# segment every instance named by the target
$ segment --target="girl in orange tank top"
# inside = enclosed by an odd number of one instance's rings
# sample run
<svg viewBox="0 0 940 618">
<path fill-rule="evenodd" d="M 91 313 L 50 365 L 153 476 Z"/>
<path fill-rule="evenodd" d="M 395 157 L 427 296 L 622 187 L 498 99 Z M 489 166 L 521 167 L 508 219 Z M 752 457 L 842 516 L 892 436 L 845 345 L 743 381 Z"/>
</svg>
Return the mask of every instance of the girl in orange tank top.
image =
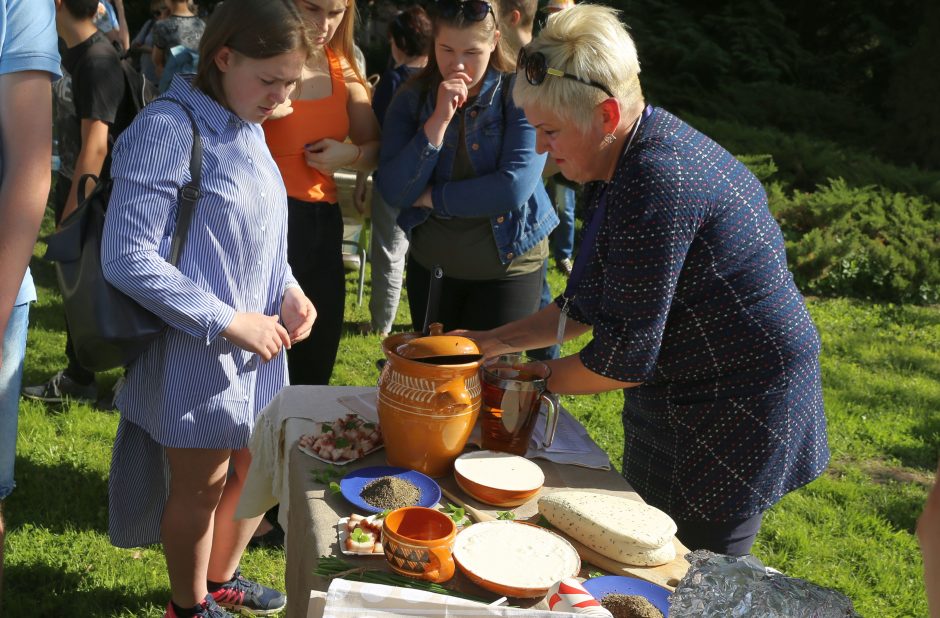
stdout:
<svg viewBox="0 0 940 618">
<path fill-rule="evenodd" d="M 293 112 L 288 116 L 264 123 L 263 127 L 267 144 L 280 171 L 289 196 L 305 201 L 337 203 L 335 182 L 332 175 L 308 164 L 306 158 L 307 150 L 320 141 L 327 138 L 337 143 L 344 141 L 349 134 L 350 119 L 347 111 L 348 93 L 339 56 L 328 47 L 324 47 L 328 59 L 331 93 L 320 99 L 297 99 L 292 102 Z"/>
<path fill-rule="evenodd" d="M 294 0 L 316 47 L 323 51 L 309 59 L 290 100 L 279 106 L 262 126 L 268 146 L 281 173 L 288 195 L 288 262 L 301 287 L 314 304 L 318 314 L 309 338 L 287 352 L 291 384 L 328 384 L 331 375 L 343 326 L 345 299 L 345 274 L 342 262 L 343 217 L 337 204 L 337 189 L 333 174 L 340 169 L 368 173 L 376 167 L 379 145 L 379 128 L 372 109 L 366 82 L 354 60 L 353 29 L 355 6 L 352 0 Z M 258 75 L 263 80 L 272 76 Z"/>
</svg>

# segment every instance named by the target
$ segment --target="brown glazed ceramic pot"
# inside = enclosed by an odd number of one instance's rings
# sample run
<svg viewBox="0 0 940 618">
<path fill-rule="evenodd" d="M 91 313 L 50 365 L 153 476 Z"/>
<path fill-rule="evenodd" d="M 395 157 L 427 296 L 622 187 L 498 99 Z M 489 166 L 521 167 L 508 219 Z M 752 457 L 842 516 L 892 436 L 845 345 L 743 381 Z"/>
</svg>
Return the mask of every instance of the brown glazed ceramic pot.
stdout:
<svg viewBox="0 0 940 618">
<path fill-rule="evenodd" d="M 406 358 L 410 351 L 409 342 L 419 340 L 414 348 L 432 351 L 421 354 L 443 357 L 453 354 L 456 344 L 462 354 L 467 352 L 466 342 L 478 351 L 470 339 L 447 336 L 420 337 L 417 333 L 405 333 L 388 337 L 382 342 L 387 361 L 379 378 L 377 408 L 389 465 L 413 469 L 433 477 L 443 477 L 450 473 L 454 460 L 462 451 L 479 414 L 481 398 L 481 386 L 479 376 L 480 359 L 456 364 L 437 364 Z"/>
</svg>

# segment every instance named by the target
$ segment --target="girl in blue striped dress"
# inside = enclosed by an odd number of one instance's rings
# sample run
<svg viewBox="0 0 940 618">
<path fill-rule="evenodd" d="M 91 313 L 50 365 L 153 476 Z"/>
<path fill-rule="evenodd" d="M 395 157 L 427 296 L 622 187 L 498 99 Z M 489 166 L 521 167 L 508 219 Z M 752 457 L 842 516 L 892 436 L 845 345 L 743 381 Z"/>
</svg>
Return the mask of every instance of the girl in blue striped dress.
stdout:
<svg viewBox="0 0 940 618">
<path fill-rule="evenodd" d="M 114 182 L 101 253 L 108 281 L 168 322 L 166 332 L 128 368 L 126 384 L 115 401 L 121 413 L 109 481 L 109 531 L 113 544 L 124 547 L 163 542 L 172 593 L 166 616 L 228 616 L 219 606 L 260 616 L 278 612 L 286 602 L 284 595 L 241 577 L 238 562 L 259 520 L 234 520 L 233 515 L 251 459 L 247 444 L 257 414 L 288 381 L 282 349 L 308 336 L 315 317 L 315 308 L 296 283 L 286 260 L 287 205 L 285 189 L 259 126 L 293 89 L 312 47 L 294 3 L 286 0 L 228 0 L 217 8 L 202 38 L 197 76 L 176 76 L 167 95 L 180 103 L 159 100 L 148 106 L 122 135 L 114 150 L 112 172 Z M 175 225 L 179 188 L 188 182 L 192 128 L 182 105 L 192 112 L 204 146 L 200 196 L 182 255 L 176 267 L 166 261 Z"/>
</svg>

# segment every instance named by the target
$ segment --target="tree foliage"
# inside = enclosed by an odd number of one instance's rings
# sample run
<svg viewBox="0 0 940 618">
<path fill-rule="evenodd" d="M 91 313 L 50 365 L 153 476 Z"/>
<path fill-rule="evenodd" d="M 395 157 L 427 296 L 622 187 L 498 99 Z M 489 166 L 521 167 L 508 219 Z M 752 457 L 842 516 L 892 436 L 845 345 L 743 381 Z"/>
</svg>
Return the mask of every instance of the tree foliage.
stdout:
<svg viewBox="0 0 940 618">
<path fill-rule="evenodd" d="M 892 302 L 940 303 L 940 204 L 873 186 L 854 188 L 838 178 L 809 193 L 800 191 L 787 192 L 777 183 L 769 183 L 768 194 L 771 209 L 783 229 L 790 268 L 798 285 L 804 293 L 845 296 Z"/>
<path fill-rule="evenodd" d="M 787 2 L 764 0 L 722 0 L 706 3 L 684 0 L 608 0 L 621 11 L 637 42 L 649 97 L 674 110 L 761 127 L 770 127 L 826 139 L 896 161 L 935 170 L 940 169 L 940 80 L 936 80 L 936 68 L 940 62 L 940 7 L 920 0 L 889 0 L 873 3 L 862 0 L 803 0 Z"/>
</svg>

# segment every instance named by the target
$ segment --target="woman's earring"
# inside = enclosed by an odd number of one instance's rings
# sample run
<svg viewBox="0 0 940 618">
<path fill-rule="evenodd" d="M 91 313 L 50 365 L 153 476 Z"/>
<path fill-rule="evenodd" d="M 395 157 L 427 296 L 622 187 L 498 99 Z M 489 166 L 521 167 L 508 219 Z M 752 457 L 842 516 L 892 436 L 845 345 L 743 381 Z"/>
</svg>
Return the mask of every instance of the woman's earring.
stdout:
<svg viewBox="0 0 940 618">
<path fill-rule="evenodd" d="M 604 135 L 603 139 L 604 143 L 608 146 L 612 144 L 616 140 L 616 136 L 610 133 L 608 133 Z"/>
</svg>

